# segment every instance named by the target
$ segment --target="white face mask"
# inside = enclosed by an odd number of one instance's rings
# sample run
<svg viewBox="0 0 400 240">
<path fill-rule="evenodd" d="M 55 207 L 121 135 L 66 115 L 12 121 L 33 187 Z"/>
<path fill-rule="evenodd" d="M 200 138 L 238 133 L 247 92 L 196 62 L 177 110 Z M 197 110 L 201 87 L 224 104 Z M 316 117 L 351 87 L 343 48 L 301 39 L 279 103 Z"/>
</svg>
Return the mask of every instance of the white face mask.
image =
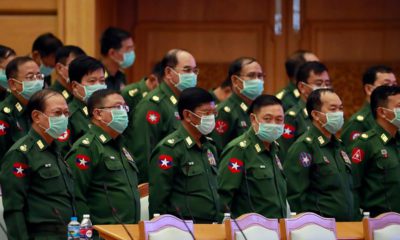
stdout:
<svg viewBox="0 0 400 240">
<path fill-rule="evenodd" d="M 201 117 L 196 114 L 192 112 L 190 112 L 201 119 L 200 124 L 196 125 L 195 125 L 192 123 L 191 123 L 198 131 L 204 135 L 207 135 L 211 133 L 215 127 L 215 115 L 213 114 L 205 116 L 201 116 Z"/>
</svg>

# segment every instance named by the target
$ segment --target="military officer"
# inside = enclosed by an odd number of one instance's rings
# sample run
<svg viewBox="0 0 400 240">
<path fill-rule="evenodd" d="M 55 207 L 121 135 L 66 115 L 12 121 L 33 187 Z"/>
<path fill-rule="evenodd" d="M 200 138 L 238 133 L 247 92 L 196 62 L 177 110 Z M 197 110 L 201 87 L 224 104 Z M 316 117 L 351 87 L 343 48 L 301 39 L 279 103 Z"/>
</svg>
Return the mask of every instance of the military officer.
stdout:
<svg viewBox="0 0 400 240">
<path fill-rule="evenodd" d="M 31 125 L 29 116 L 26 113 L 26 106 L 31 96 L 42 89 L 44 85 L 44 76 L 40 72 L 38 65 L 29 57 L 15 57 L 7 66 L 6 73 L 11 94 L 10 93 L 0 105 L 0 160 L 10 147 L 19 139 L 27 134 Z"/>
<path fill-rule="evenodd" d="M 192 219 L 197 223 L 208 223 L 217 221 L 219 216 L 219 197 L 217 191 L 217 156 L 215 147 L 210 139 L 204 136 L 211 132 L 215 125 L 215 120 L 216 108 L 211 94 L 205 90 L 198 88 L 189 88 L 181 93 L 178 103 L 178 108 L 179 114 L 182 120 L 179 128 L 161 141 L 156 147 L 151 156 L 149 171 L 149 204 L 150 217 L 155 213 L 166 214 L 172 214 L 185 219 Z"/>
<path fill-rule="evenodd" d="M 400 212 L 400 137 L 399 133 L 400 125 L 400 87 L 396 86 L 381 86 L 374 89 L 371 96 L 371 113 L 376 122 L 371 130 L 364 133 L 354 141 L 350 148 L 351 156 L 354 168 L 355 184 L 362 209 L 367 212 L 373 217 L 386 212 Z"/>
<path fill-rule="evenodd" d="M 195 59 L 189 52 L 179 49 L 171 49 L 164 57 L 161 64 L 163 71 L 163 82 L 154 90 L 147 95 L 137 106 L 134 112 L 130 116 L 130 124 L 125 132 L 126 139 L 135 139 L 127 143 L 129 148 L 135 157 L 140 171 L 139 182 L 148 182 L 148 163 L 150 159 L 150 155 L 157 143 L 170 133 L 177 129 L 179 122 L 179 115 L 177 109 L 177 99 L 181 92 L 187 88 L 197 86 L 197 76 L 199 72 Z"/>
<path fill-rule="evenodd" d="M 304 133 L 289 149 L 287 156 L 284 162 L 284 171 L 287 178 L 288 198 L 291 209 L 297 212 L 314 212 L 322 216 L 329 217 L 334 217 L 338 221 L 352 221 L 355 216 L 355 209 L 353 195 L 351 171 L 351 162 L 340 140 L 335 137 L 335 133 L 339 131 L 343 124 L 343 109 L 342 102 L 336 93 L 329 89 L 319 89 L 313 91 L 308 98 L 306 103 L 307 111 L 313 123 L 309 130 Z"/>
<path fill-rule="evenodd" d="M 62 94 L 68 103 L 73 99 L 72 90 L 68 73 L 69 65 L 75 58 L 79 56 L 86 55 L 84 51 L 79 47 L 71 45 L 60 47 L 57 51 L 55 55 L 55 59 L 56 63 L 55 68 L 57 75 L 56 81 L 52 84 L 51 89 L 52 89 Z"/>
<path fill-rule="evenodd" d="M 105 81 L 105 73 L 104 67 L 100 61 L 89 56 L 80 56 L 72 61 L 69 66 L 68 72 L 72 87 L 73 100 L 69 104 L 70 114 L 71 112 L 68 131 L 69 129 L 69 136 L 64 136 L 70 138 L 72 143 L 85 134 L 89 128 L 90 122 L 89 112 L 87 105 L 87 101 L 92 94 L 96 91 L 107 88 Z"/>
<path fill-rule="evenodd" d="M 161 62 L 159 62 L 153 67 L 152 72 L 149 76 L 143 78 L 138 82 L 127 85 L 121 92 L 121 94 L 124 98 L 130 110 L 130 112 L 134 111 L 137 105 L 149 92 L 153 90 L 159 85 L 159 81 L 161 81 L 162 76 Z"/>
<path fill-rule="evenodd" d="M 218 116 L 215 129 L 211 135 L 215 142 L 219 152 L 223 151 L 223 147 L 235 138 L 246 132 L 250 124 L 250 120 L 247 112 L 248 108 L 252 102 L 257 96 L 261 95 L 264 89 L 264 81 L 265 75 L 260 65 L 255 58 L 247 57 L 242 57 L 232 62 L 229 68 L 228 76 L 232 81 L 232 95 L 225 101 L 218 105 Z"/>
<path fill-rule="evenodd" d="M 247 132 L 230 142 L 224 150 L 221 158 L 222 160 L 219 166 L 218 185 L 219 184 L 218 190 L 221 200 L 221 208 L 224 212 L 231 208 L 232 217 L 236 218 L 245 213 L 256 212 L 268 218 L 283 218 L 287 217 L 286 198 L 286 184 L 281 161 L 280 162 L 281 154 L 278 144 L 274 141 L 279 138 L 283 132 L 284 115 L 281 101 L 274 96 L 268 95 L 261 95 L 255 99 L 249 109 L 251 122 L 251 126 Z"/>
<path fill-rule="evenodd" d="M 0 102 L 1 102 L 5 99 L 9 92 L 8 89 L 9 89 L 7 75 L 6 77 L 6 72 L 5 70 L 8 63 L 16 57 L 16 53 L 15 52 L 12 48 L 2 45 L 0 45 Z"/>
<path fill-rule="evenodd" d="M 307 130 L 312 124 L 307 112 L 306 107 L 306 102 L 308 97 L 313 90 L 321 88 L 326 88 L 331 86 L 331 83 L 328 71 L 325 65 L 321 63 L 316 61 L 307 62 L 302 65 L 297 72 L 297 87 L 300 93 L 300 98 L 295 105 L 290 108 L 285 114 L 285 122 L 284 133 L 279 141 L 283 150 L 288 150 L 292 143 Z"/>
<path fill-rule="evenodd" d="M 373 128 L 375 124 L 375 121 L 373 117 L 371 112 L 371 108 L 369 103 L 371 94 L 374 89 L 379 86 L 384 85 L 392 86 L 397 84 L 396 78 L 391 68 L 383 65 L 379 65 L 370 67 L 364 74 L 362 80 L 366 97 L 365 102 L 362 108 L 354 114 L 351 117 L 344 125 L 343 130 L 341 134 L 341 138 L 346 146 L 350 145 L 352 141 L 358 137 L 363 133 Z"/>
<path fill-rule="evenodd" d="M 71 167 L 75 177 L 75 188 L 78 216 L 89 213 L 94 224 L 138 223 L 140 216 L 140 206 L 137 175 L 138 170 L 133 156 L 124 145 L 120 135 L 128 125 L 127 107 L 123 98 L 117 91 L 110 89 L 104 89 L 96 92 L 88 99 L 88 110 L 93 124 L 86 134 L 75 142 L 71 150 L 67 155 L 67 161 Z"/>
<path fill-rule="evenodd" d="M 4 209 L 4 217 L 7 227 L 8 239 L 65 239 L 67 234 L 67 224 L 71 216 L 75 215 L 73 195 L 73 184 L 71 171 L 61 155 L 57 151 L 54 144 L 55 139 L 66 130 L 68 123 L 68 106 L 62 95 L 52 90 L 47 89 L 35 93 L 29 101 L 26 111 L 32 122 L 32 128 L 27 134 L 13 145 L 4 157 L 0 175 L 0 179 Z"/>
<path fill-rule="evenodd" d="M 282 101 L 285 112 L 286 111 L 297 103 L 300 97 L 300 93 L 296 85 L 296 78 L 297 72 L 300 66 L 306 62 L 311 61 L 319 61 L 317 56 L 311 52 L 303 50 L 298 50 L 291 55 L 285 62 L 285 68 L 289 81 L 288 85 L 275 95 Z"/>
</svg>

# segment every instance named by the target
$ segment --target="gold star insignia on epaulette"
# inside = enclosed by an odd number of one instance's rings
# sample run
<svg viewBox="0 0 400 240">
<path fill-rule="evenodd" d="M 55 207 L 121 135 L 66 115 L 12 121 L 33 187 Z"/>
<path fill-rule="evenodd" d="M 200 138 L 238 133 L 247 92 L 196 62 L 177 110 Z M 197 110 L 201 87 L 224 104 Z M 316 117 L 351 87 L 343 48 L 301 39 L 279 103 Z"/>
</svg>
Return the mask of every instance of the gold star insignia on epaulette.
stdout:
<svg viewBox="0 0 400 240">
<path fill-rule="evenodd" d="M 299 91 L 297 90 L 299 89 L 295 89 L 294 91 L 293 89 L 293 93 L 296 98 L 298 98 L 300 95 Z"/>
<path fill-rule="evenodd" d="M 382 140 L 385 144 L 388 140 L 388 138 L 383 132 L 380 137 L 381 137 Z"/>
<path fill-rule="evenodd" d="M 244 112 L 246 112 L 248 108 L 246 104 L 242 102 L 240 105 L 240 106 Z"/>
<path fill-rule="evenodd" d="M 325 141 L 323 137 L 321 135 L 320 137 L 319 135 L 318 140 L 321 145 L 325 143 Z"/>
<path fill-rule="evenodd" d="M 288 115 L 293 116 L 297 115 L 296 114 L 295 111 L 290 111 L 289 110 Z"/>
<path fill-rule="evenodd" d="M 82 143 L 86 145 L 89 145 L 90 142 L 89 142 L 88 138 L 84 138 L 86 139 L 83 139 Z"/>
<path fill-rule="evenodd" d="M 44 145 L 42 141 L 40 140 L 39 139 L 36 143 L 41 150 L 44 148 Z"/>
<path fill-rule="evenodd" d="M 306 108 L 304 108 L 303 111 L 304 115 L 307 116 L 308 116 L 308 113 Z"/>
<path fill-rule="evenodd" d="M 282 90 L 282 91 L 276 94 L 276 96 L 279 100 L 283 100 L 282 99 L 285 93 L 285 90 Z"/>
<path fill-rule="evenodd" d="M 143 92 L 142 95 L 143 98 L 147 96 L 146 95 L 149 93 L 147 92 Z"/>
<path fill-rule="evenodd" d="M 21 151 L 26 152 L 27 150 L 27 145 L 23 144 L 25 145 L 21 145 L 20 148 Z"/>
<path fill-rule="evenodd" d="M 152 97 L 152 101 L 153 100 L 157 102 L 161 99 L 159 97 L 155 95 L 155 96 Z"/>
<path fill-rule="evenodd" d="M 241 141 L 239 144 L 239 146 L 243 148 L 246 147 L 246 141 Z"/>
<path fill-rule="evenodd" d="M 306 141 L 311 142 L 312 142 L 312 139 L 310 137 L 306 137 Z"/>
<path fill-rule="evenodd" d="M 255 144 L 254 146 L 257 152 L 257 153 L 261 152 L 261 148 L 259 144 Z"/>
<path fill-rule="evenodd" d="M 362 138 L 367 139 L 368 138 L 368 134 L 364 133 L 361 135 Z"/>
<path fill-rule="evenodd" d="M 86 116 L 88 116 L 88 110 L 86 106 L 82 108 L 83 111 Z"/>
<path fill-rule="evenodd" d="M 364 116 L 360 115 L 359 115 L 355 118 L 359 121 L 363 121 L 364 120 Z"/>
<path fill-rule="evenodd" d="M 190 136 L 186 137 L 185 141 L 186 141 L 188 145 L 192 145 L 193 142 L 191 138 L 189 137 Z"/>
<path fill-rule="evenodd" d="M 4 107 L 3 110 L 5 113 L 10 113 L 11 112 L 10 108 L 6 107 Z"/>
<path fill-rule="evenodd" d="M 22 107 L 20 103 L 16 103 L 15 105 L 16 109 L 20 112 L 22 111 Z"/>
<path fill-rule="evenodd" d="M 99 137 L 102 142 L 104 143 L 107 139 L 102 133 Z"/>
<path fill-rule="evenodd" d="M 129 90 L 128 94 L 132 97 L 135 96 L 138 91 L 138 89 L 131 89 L 133 90 Z"/>
<path fill-rule="evenodd" d="M 167 142 L 171 144 L 172 144 L 176 141 L 173 139 L 168 139 Z"/>
<path fill-rule="evenodd" d="M 171 95 L 170 100 L 174 105 L 177 103 L 177 99 L 173 96 L 172 97 Z"/>
<path fill-rule="evenodd" d="M 225 105 L 224 110 L 225 112 L 229 113 L 231 111 L 230 107 L 226 106 Z"/>
<path fill-rule="evenodd" d="M 65 89 L 64 91 L 63 89 L 62 94 L 65 99 L 68 99 L 69 98 L 69 94 Z"/>
</svg>

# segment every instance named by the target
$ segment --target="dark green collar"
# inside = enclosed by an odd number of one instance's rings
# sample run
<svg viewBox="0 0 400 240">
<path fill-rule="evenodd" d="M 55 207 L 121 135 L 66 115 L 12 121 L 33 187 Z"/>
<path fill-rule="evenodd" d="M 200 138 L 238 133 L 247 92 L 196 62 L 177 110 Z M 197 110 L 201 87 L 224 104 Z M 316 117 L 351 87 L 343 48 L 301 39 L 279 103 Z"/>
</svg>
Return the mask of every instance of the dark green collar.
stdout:
<svg viewBox="0 0 400 240">
<path fill-rule="evenodd" d="M 77 110 L 81 110 L 87 118 L 89 116 L 88 109 L 85 103 L 81 101 L 75 97 L 74 97 L 70 104 L 70 112 L 73 113 Z"/>
<path fill-rule="evenodd" d="M 395 137 L 393 137 L 383 128 L 378 124 L 375 124 L 375 128 L 374 126 L 377 135 L 384 145 L 388 144 L 389 142 L 394 141 L 400 142 L 400 138 L 398 130 L 397 133 Z"/>
<path fill-rule="evenodd" d="M 233 106 L 239 106 L 243 111 L 243 112 L 247 113 L 248 106 L 239 95 L 233 92 L 231 96 L 230 97 L 231 101 L 234 103 Z"/>
<path fill-rule="evenodd" d="M 3 103 L 4 108 L 1 110 L 5 112 L 5 113 L 9 113 L 15 109 L 15 112 L 17 116 L 21 116 L 25 111 L 25 106 L 21 103 L 19 101 L 12 93 L 8 95 L 4 101 L 4 105 Z"/>
<path fill-rule="evenodd" d="M 193 138 L 189 133 L 183 126 L 181 123 L 177 130 L 179 134 L 179 136 L 181 136 L 187 147 L 188 148 L 192 148 L 196 143 Z"/>
<path fill-rule="evenodd" d="M 28 133 L 28 134 L 34 143 L 40 151 L 44 151 L 45 150 L 50 146 L 33 128 L 32 127 Z"/>
<path fill-rule="evenodd" d="M 90 129 L 88 130 L 93 133 L 98 140 L 103 144 L 105 144 L 112 140 L 112 137 L 101 128 L 95 124 L 92 124 Z"/>
<path fill-rule="evenodd" d="M 143 77 L 139 82 L 138 85 L 139 89 L 143 91 L 141 92 L 148 92 L 151 90 L 147 87 L 146 83 L 147 77 Z"/>
<path fill-rule="evenodd" d="M 175 95 L 170 87 L 164 82 L 162 82 L 159 86 L 160 89 L 172 103 L 174 105 L 178 104 L 177 103 L 177 96 L 175 96 Z"/>
<path fill-rule="evenodd" d="M 332 142 L 333 144 L 338 145 L 340 141 L 340 140 L 335 137 L 336 136 L 332 134 L 331 138 L 330 139 L 325 136 L 314 124 L 311 124 L 308 135 L 311 137 L 315 138 L 316 142 L 322 147 Z"/>
<path fill-rule="evenodd" d="M 245 134 L 250 141 L 251 146 L 248 146 L 254 148 L 257 153 L 261 153 L 265 151 L 270 152 L 272 152 L 275 147 L 275 142 L 270 143 L 270 150 L 267 150 L 265 147 L 264 143 L 256 134 L 252 126 L 251 125 Z"/>
</svg>

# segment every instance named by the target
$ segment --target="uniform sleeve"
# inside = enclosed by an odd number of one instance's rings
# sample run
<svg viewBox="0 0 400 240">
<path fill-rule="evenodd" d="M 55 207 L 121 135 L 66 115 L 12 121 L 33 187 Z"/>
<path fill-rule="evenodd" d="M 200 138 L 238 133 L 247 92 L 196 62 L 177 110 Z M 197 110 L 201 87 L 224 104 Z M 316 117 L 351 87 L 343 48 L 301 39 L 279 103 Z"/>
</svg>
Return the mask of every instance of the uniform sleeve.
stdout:
<svg viewBox="0 0 400 240">
<path fill-rule="evenodd" d="M 89 213 L 89 208 L 87 204 L 86 194 L 89 189 L 92 176 L 98 162 L 98 156 L 95 156 L 95 153 L 92 153 L 89 148 L 81 146 L 77 146 L 67 155 L 66 160 L 70 167 L 74 177 L 74 188 L 76 201 L 77 211 L 78 216 Z"/>
<path fill-rule="evenodd" d="M 134 156 L 136 158 L 139 170 L 139 183 L 148 182 L 148 163 L 150 159 L 151 152 L 161 139 L 162 125 L 163 117 L 158 105 L 152 102 L 145 102 L 145 104 L 139 104 L 134 114 L 130 115 L 130 123 L 125 133 L 125 138 L 129 140 L 125 143 Z"/>
<path fill-rule="evenodd" d="M 227 207 L 231 208 L 232 201 L 241 185 L 243 173 L 243 165 L 244 161 L 243 156 L 240 149 L 235 147 L 223 152 L 223 153 L 219 167 L 218 180 L 218 192 L 220 196 L 221 207 L 219 208 L 225 213 Z"/>
<path fill-rule="evenodd" d="M 218 112 L 218 116 L 216 120 L 216 123 L 214 131 L 210 134 L 215 143 L 218 153 L 221 153 L 223 149 L 226 145 L 231 139 L 231 133 L 233 128 L 235 127 L 231 121 L 231 113 L 228 113 L 222 109 L 221 108 Z"/>
<path fill-rule="evenodd" d="M 149 165 L 149 213 L 151 217 L 155 213 L 166 214 L 169 207 L 169 198 L 171 193 L 173 182 L 174 175 L 179 165 L 177 157 L 172 148 L 165 146 L 161 145 L 156 148 L 151 157 Z"/>
<path fill-rule="evenodd" d="M 0 175 L 0 182 L 2 190 L 2 195 L 4 210 L 4 217 L 7 228 L 8 240 L 19 239 L 27 239 L 29 238 L 27 230 L 27 226 L 25 221 L 26 217 L 25 216 L 27 192 L 29 187 L 30 179 L 29 167 L 25 158 L 21 152 L 13 151 L 7 154 L 3 159 L 3 163 Z"/>
<path fill-rule="evenodd" d="M 297 212 L 303 212 L 303 208 L 305 204 L 306 197 L 310 182 L 309 177 L 309 169 L 311 166 L 312 159 L 312 155 L 308 149 L 304 142 L 296 142 L 290 147 L 284 162 L 284 172 L 286 176 L 287 180 L 287 196 L 291 209 Z"/>
<path fill-rule="evenodd" d="M 0 159 L 2 159 L 14 142 L 11 136 L 12 132 L 12 127 L 11 125 L 12 123 L 8 117 L 7 117 L 2 113 L 0 113 Z M 1 166 L 4 159 L 1 161 L 0 162 L 0 168 Z"/>
</svg>

